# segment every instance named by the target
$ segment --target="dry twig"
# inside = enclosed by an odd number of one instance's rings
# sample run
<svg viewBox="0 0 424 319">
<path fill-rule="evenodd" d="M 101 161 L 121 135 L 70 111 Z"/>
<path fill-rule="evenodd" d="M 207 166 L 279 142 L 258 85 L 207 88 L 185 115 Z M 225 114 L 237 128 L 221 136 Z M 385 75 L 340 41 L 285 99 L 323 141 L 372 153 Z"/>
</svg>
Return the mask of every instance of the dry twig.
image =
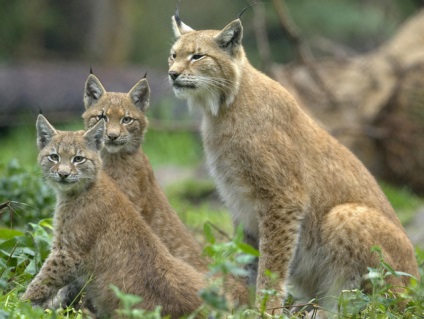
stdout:
<svg viewBox="0 0 424 319">
<path fill-rule="evenodd" d="M 274 6 L 279 19 L 282 30 L 287 36 L 289 40 L 293 44 L 297 54 L 297 60 L 302 64 L 304 64 L 309 71 L 313 79 L 326 95 L 328 99 L 331 108 L 333 109 L 338 107 L 337 101 L 334 95 L 326 84 L 322 79 L 317 69 L 314 64 L 314 59 L 308 46 L 302 41 L 300 32 L 298 27 L 296 26 L 287 13 L 288 11 L 284 4 L 284 0 L 273 0 Z"/>
</svg>

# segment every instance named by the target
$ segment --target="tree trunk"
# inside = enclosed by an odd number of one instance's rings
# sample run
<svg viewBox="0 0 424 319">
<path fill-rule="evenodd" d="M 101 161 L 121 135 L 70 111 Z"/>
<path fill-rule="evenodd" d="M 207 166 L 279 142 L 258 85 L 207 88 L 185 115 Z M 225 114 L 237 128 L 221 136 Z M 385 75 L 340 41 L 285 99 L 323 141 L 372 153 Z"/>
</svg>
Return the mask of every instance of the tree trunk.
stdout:
<svg viewBox="0 0 424 319">
<path fill-rule="evenodd" d="M 287 65 L 277 65 L 272 68 L 273 76 L 289 90 L 306 110 L 343 143 L 355 153 L 373 173 L 392 182 L 409 186 L 418 193 L 424 193 L 424 31 L 424 10 L 422 10 L 404 24 L 393 38 L 376 50 L 367 54 L 348 58 L 330 58 L 312 61 L 314 71 L 332 93 L 331 100 L 316 80 L 316 75 L 312 74 L 310 67 L 302 63 Z"/>
</svg>

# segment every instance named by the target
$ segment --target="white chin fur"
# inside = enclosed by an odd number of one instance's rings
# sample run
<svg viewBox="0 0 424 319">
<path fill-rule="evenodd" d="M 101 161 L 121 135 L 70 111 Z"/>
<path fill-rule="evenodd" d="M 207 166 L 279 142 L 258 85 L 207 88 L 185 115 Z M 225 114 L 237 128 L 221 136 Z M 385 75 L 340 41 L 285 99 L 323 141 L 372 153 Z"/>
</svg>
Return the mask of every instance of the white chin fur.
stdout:
<svg viewBox="0 0 424 319">
<path fill-rule="evenodd" d="M 77 185 L 80 183 L 58 183 L 56 181 L 54 186 L 60 191 L 63 192 L 67 192 L 78 189 L 82 185 Z"/>
<path fill-rule="evenodd" d="M 187 99 L 192 95 L 190 91 L 194 90 L 195 89 L 191 89 L 179 88 L 173 87 L 173 90 L 176 97 L 182 99 Z"/>
<path fill-rule="evenodd" d="M 107 152 L 111 153 L 115 153 L 119 152 L 122 148 L 124 146 L 108 145 L 105 144 L 104 146 L 107 151 Z"/>
<path fill-rule="evenodd" d="M 173 88 L 175 96 L 178 98 L 187 100 L 189 109 L 190 111 L 197 107 L 201 107 L 205 111 L 210 113 L 215 116 L 218 114 L 220 106 L 220 94 L 213 91 L 203 90 L 200 88 L 195 89 Z"/>
</svg>

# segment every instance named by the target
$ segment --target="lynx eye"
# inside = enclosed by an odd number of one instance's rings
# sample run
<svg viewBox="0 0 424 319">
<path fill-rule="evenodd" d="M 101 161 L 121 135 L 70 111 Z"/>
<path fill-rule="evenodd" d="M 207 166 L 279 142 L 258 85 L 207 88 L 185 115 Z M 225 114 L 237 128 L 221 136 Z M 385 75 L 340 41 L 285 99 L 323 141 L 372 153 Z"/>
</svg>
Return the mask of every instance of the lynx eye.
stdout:
<svg viewBox="0 0 424 319">
<path fill-rule="evenodd" d="M 75 156 L 74 156 L 72 160 L 73 163 L 83 163 L 85 161 L 85 157 L 81 156 L 77 156 L 79 155 Z"/>
<path fill-rule="evenodd" d="M 50 154 L 48 157 L 48 159 L 52 162 L 58 162 L 60 157 L 59 156 L 58 154 L 52 153 L 54 154 Z"/>
<path fill-rule="evenodd" d="M 170 57 L 171 59 L 175 59 L 176 57 L 176 53 L 171 53 Z"/>
<path fill-rule="evenodd" d="M 193 60 L 198 60 L 204 57 L 204 55 L 200 54 L 193 54 L 191 58 Z"/>
<path fill-rule="evenodd" d="M 134 120 L 133 118 L 129 117 L 124 117 L 121 119 L 121 123 L 124 124 L 131 124 Z"/>
</svg>

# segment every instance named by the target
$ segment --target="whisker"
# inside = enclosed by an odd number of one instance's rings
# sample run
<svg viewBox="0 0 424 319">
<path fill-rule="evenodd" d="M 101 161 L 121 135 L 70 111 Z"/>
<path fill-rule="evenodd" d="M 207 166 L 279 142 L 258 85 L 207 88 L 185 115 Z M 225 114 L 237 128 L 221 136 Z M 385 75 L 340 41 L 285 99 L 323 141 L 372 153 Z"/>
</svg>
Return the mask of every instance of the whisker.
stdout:
<svg viewBox="0 0 424 319">
<path fill-rule="evenodd" d="M 220 90 L 224 93 L 229 90 L 233 88 L 233 82 L 222 78 L 210 77 L 206 77 L 200 76 L 196 78 L 197 82 L 203 86 L 201 87 L 206 87 L 211 86 Z"/>
</svg>

